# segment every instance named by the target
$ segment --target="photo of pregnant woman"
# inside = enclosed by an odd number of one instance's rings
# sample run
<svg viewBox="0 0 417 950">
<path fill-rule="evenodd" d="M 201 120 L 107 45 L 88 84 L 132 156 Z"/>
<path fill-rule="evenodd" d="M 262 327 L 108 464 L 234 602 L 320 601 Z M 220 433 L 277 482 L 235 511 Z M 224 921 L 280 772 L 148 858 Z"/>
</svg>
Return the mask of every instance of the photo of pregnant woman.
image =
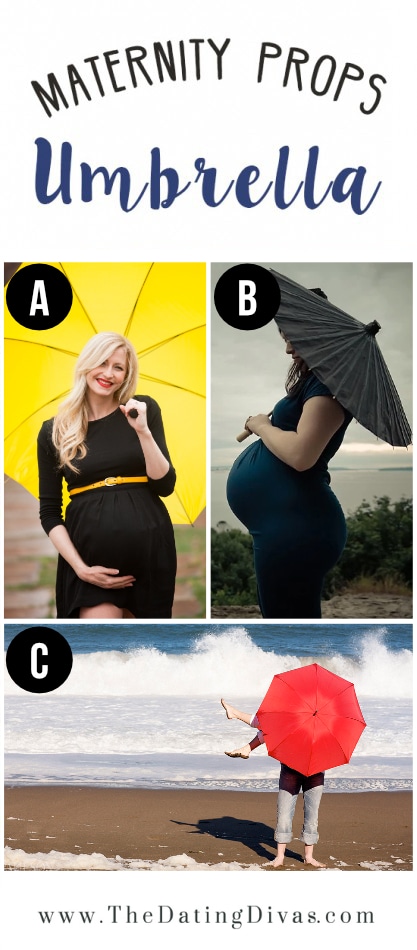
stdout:
<svg viewBox="0 0 417 950">
<path fill-rule="evenodd" d="M 406 265 L 310 265 L 277 265 L 286 272 L 270 267 L 281 290 L 281 301 L 274 319 L 265 327 L 248 332 L 226 326 L 219 316 L 214 317 L 212 363 L 213 369 L 212 525 L 214 529 L 212 605 L 252 604 L 242 583 L 229 590 L 220 559 L 221 536 L 238 527 L 251 535 L 257 599 L 261 616 L 268 619 L 321 618 L 324 579 L 340 560 L 347 544 L 347 518 L 353 503 L 374 505 L 377 492 L 394 502 L 411 494 L 411 429 L 407 418 L 411 410 L 411 360 L 405 345 L 412 326 L 406 285 L 412 274 Z M 387 299 L 400 294 L 402 334 L 387 311 Z M 290 360 L 283 397 L 279 399 L 280 346 Z M 400 390 L 399 395 L 377 340 L 380 330 L 385 352 Z M 305 287 L 292 276 L 308 281 L 317 276 L 323 286 Z M 236 456 L 236 441 L 257 437 Z M 366 549 L 360 574 L 367 574 L 370 566 Z M 372 568 L 376 577 L 382 573 L 379 565 Z M 213 268 L 214 278 L 221 271 L 221 265 Z M 252 414 L 242 415 L 244 405 Z M 232 411 L 236 413 L 232 435 Z"/>
</svg>

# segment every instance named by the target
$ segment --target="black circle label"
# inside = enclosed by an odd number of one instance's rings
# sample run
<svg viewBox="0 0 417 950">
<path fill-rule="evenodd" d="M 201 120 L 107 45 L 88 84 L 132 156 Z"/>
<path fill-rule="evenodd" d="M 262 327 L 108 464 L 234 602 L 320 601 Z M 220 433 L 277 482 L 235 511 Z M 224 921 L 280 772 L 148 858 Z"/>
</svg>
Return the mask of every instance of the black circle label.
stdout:
<svg viewBox="0 0 417 950">
<path fill-rule="evenodd" d="M 63 684 L 71 672 L 73 660 L 71 648 L 65 637 L 52 628 L 39 626 L 25 629 L 16 635 L 10 643 L 6 655 L 6 664 L 10 677 L 20 688 L 33 693 L 44 693 L 53 691 Z"/>
<path fill-rule="evenodd" d="M 47 264 L 41 264 L 35 263 L 22 268 L 15 273 L 9 282 L 6 293 L 7 306 L 12 316 L 20 325 L 32 330 L 47 330 L 60 324 L 68 314 L 72 305 L 73 294 L 71 285 L 67 277 L 57 268 Z"/>
<path fill-rule="evenodd" d="M 216 284 L 214 292 L 214 300 L 217 311 L 223 320 L 229 325 L 237 329 L 248 331 L 261 328 L 271 321 L 279 309 L 281 295 L 278 283 L 274 275 L 261 265 L 251 264 L 238 264 L 225 271 Z"/>
</svg>

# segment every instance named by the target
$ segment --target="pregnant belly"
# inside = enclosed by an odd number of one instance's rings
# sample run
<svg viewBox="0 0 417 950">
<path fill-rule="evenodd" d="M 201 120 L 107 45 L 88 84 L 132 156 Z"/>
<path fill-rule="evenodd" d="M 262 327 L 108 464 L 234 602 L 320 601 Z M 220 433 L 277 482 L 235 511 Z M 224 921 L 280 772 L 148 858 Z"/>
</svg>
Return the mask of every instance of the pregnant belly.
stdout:
<svg viewBox="0 0 417 950">
<path fill-rule="evenodd" d="M 227 500 L 234 514 L 246 525 L 264 512 L 271 509 L 271 506 L 285 506 L 293 495 L 297 493 L 296 473 L 272 454 L 260 440 L 247 448 L 236 460 L 229 474 L 227 482 Z"/>
<path fill-rule="evenodd" d="M 323 529 L 330 522 L 344 520 L 340 506 L 329 486 L 326 473 L 313 471 L 299 473 L 278 459 L 259 441 L 251 446 L 236 460 L 230 472 L 227 484 L 227 497 L 229 505 L 236 516 L 254 536 L 259 533 L 274 535 L 279 527 L 280 532 L 312 534 Z"/>
<path fill-rule="evenodd" d="M 161 531 L 170 529 L 170 520 L 165 507 L 158 497 L 153 495 L 146 489 L 139 488 L 135 490 L 118 489 L 111 494 L 100 491 L 78 496 L 68 509 L 66 523 L 71 538 L 79 553 L 88 564 L 98 564 L 119 569 L 121 573 L 136 573 L 151 555 L 153 546 L 161 542 Z"/>
</svg>

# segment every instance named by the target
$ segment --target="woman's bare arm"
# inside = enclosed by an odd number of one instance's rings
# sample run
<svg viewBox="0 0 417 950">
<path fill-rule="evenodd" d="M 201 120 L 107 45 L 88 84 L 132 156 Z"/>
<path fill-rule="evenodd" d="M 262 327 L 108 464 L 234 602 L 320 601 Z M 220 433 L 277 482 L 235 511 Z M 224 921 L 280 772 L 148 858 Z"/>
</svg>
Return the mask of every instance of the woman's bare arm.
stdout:
<svg viewBox="0 0 417 950">
<path fill-rule="evenodd" d="M 249 418 L 246 423 L 246 427 L 252 432 L 259 436 L 267 448 L 281 460 L 299 472 L 306 471 L 314 465 L 330 440 L 343 423 L 345 417 L 343 407 L 334 399 L 327 396 L 314 396 L 306 401 L 296 431 L 286 431 L 272 425 L 268 416 L 261 414 Z"/>
</svg>

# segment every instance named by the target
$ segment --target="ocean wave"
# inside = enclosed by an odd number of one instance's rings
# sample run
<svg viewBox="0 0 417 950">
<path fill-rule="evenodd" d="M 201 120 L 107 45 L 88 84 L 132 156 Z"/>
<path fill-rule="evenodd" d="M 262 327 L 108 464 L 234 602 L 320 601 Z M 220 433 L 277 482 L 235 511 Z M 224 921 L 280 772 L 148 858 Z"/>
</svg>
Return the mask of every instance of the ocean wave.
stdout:
<svg viewBox="0 0 417 950">
<path fill-rule="evenodd" d="M 390 651 L 387 632 L 382 628 L 367 631 L 358 638 L 356 657 L 346 656 L 336 651 L 325 656 L 312 654 L 300 657 L 291 653 L 264 649 L 256 644 L 245 627 L 222 627 L 217 633 L 207 633 L 193 640 L 188 653 L 178 654 L 166 653 L 154 647 L 137 647 L 129 651 L 106 651 L 87 654 L 75 654 L 73 668 L 69 678 L 56 692 L 60 695 L 89 696 L 216 696 L 224 694 L 236 700 L 240 695 L 262 698 L 274 674 L 316 662 L 354 683 L 358 695 L 373 697 L 412 697 L 412 651 L 406 649 Z M 5 672 L 5 692 L 9 695 L 23 695 L 21 691 Z"/>
</svg>

